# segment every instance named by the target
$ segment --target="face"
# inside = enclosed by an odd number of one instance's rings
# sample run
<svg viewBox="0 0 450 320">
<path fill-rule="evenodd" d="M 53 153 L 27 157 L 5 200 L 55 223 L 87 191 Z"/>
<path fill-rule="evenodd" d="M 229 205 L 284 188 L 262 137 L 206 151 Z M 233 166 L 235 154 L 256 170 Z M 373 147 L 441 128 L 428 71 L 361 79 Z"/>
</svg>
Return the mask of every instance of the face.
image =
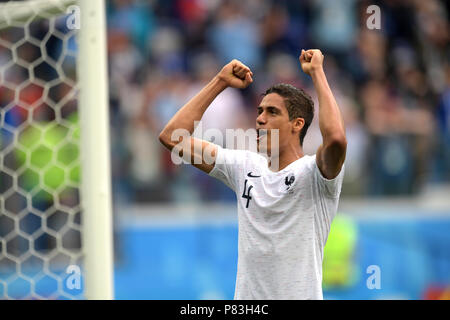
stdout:
<svg viewBox="0 0 450 320">
<path fill-rule="evenodd" d="M 275 140 L 278 140 L 278 147 L 280 151 L 287 145 L 298 139 L 299 132 L 303 126 L 304 120 L 300 118 L 289 120 L 288 110 L 285 106 L 284 98 L 276 93 L 270 93 L 263 98 L 257 109 L 258 115 L 256 121 L 258 152 L 265 152 L 269 155 L 271 155 L 272 147 L 276 147 L 277 144 Z M 277 139 L 276 134 L 272 129 L 278 129 L 278 139 Z M 272 146 L 272 139 L 274 143 Z"/>
</svg>

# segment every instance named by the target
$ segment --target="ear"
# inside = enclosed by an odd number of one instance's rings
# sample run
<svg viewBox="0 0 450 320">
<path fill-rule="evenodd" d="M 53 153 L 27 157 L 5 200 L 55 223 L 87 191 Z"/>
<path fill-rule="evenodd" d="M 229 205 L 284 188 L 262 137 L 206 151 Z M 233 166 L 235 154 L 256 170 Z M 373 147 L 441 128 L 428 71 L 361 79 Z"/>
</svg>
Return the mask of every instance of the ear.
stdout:
<svg viewBox="0 0 450 320">
<path fill-rule="evenodd" d="M 292 129 L 295 134 L 296 133 L 300 133 L 305 124 L 305 120 L 302 118 L 297 118 L 293 120 L 292 121 L 293 126 Z"/>
</svg>

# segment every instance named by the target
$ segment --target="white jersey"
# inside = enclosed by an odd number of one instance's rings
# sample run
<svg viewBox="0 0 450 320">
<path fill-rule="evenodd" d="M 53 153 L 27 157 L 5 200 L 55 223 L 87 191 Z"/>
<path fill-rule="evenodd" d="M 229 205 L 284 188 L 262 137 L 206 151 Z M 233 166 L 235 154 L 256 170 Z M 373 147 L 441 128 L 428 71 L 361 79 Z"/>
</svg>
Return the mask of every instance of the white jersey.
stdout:
<svg viewBox="0 0 450 320">
<path fill-rule="evenodd" d="M 323 251 L 329 232 L 332 220 L 336 213 L 343 179 L 344 165 L 337 177 L 330 180 L 323 177 L 316 164 L 316 156 L 305 155 L 278 172 L 274 172 L 269 169 L 267 160 L 261 155 L 250 151 L 225 149 L 218 146 L 215 166 L 209 174 L 225 183 L 236 193 L 238 209 L 238 262 L 235 294 L 234 298 L 242 300 L 307 299 L 323 299 L 322 288 L 322 267 Z"/>
</svg>

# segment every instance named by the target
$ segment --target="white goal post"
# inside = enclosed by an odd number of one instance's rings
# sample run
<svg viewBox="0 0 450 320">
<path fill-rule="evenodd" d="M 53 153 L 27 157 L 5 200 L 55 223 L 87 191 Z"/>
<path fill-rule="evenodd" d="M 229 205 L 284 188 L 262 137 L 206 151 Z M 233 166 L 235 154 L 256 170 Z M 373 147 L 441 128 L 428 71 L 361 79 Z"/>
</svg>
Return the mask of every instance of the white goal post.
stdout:
<svg viewBox="0 0 450 320">
<path fill-rule="evenodd" d="M 26 1 L 12 1 L 0 4 L 0 32 L 12 26 L 16 28 L 22 23 L 29 23 L 30 19 L 40 19 L 53 16 L 64 16 L 71 13 L 66 11 L 70 6 L 76 6 L 80 15 L 80 27 L 77 31 L 76 86 L 78 90 L 78 107 L 80 131 L 80 159 L 81 167 L 80 200 L 82 228 L 81 234 L 84 288 L 83 296 L 87 299 L 114 299 L 113 276 L 113 239 L 110 158 L 108 88 L 107 65 L 105 0 L 28 0 Z M 12 188 L 17 188 L 20 172 L 16 178 L 9 168 L 4 168 L 3 161 L 10 149 L 3 147 L 0 140 L 0 168 L 12 176 Z M 0 230 L 0 261 L 3 255 L 8 259 L 9 240 L 2 239 Z M 6 220 L 11 220 L 18 230 L 22 213 L 18 212 L 17 217 L 10 217 L 5 213 Z M 8 282 L 2 279 L 0 274 L 0 300 Z M 4 72 L 0 59 L 0 90 L 3 84 Z M 0 219 L 4 208 L 6 198 L 0 200 Z M 31 208 L 32 195 L 24 195 L 28 202 L 27 207 Z M 14 59 L 17 59 L 16 48 L 11 44 Z M 21 90 L 20 86 L 13 96 L 17 99 Z M 4 123 L 6 111 L 2 111 L 2 126 Z M 40 294 L 32 294 L 26 297 L 34 298 Z M 24 237 L 19 230 L 17 237 Z M 44 94 L 48 94 L 48 89 L 44 87 Z M 36 285 L 31 281 L 31 290 Z M 35 67 L 30 63 L 29 70 Z M 29 71 L 33 78 L 34 71 Z M 27 162 L 32 155 L 27 155 Z M 42 180 L 43 173 L 38 173 Z M 14 136 L 14 141 L 20 139 Z M 18 128 L 24 127 L 18 124 Z M 39 257 L 38 253 L 32 253 Z M 0 273 L 2 267 L 0 262 Z"/>
<path fill-rule="evenodd" d="M 86 251 L 85 260 L 84 260 L 86 272 L 85 276 L 86 284 L 85 294 L 88 299 L 113 299 L 113 250 L 112 227 L 112 206 L 111 201 L 109 119 L 106 36 L 106 28 L 105 5 L 104 0 L 80 0 L 81 20 L 81 28 L 79 32 L 79 39 L 80 51 L 78 72 L 80 89 L 81 122 L 82 178 L 82 195 L 84 210 L 84 240 Z"/>
</svg>

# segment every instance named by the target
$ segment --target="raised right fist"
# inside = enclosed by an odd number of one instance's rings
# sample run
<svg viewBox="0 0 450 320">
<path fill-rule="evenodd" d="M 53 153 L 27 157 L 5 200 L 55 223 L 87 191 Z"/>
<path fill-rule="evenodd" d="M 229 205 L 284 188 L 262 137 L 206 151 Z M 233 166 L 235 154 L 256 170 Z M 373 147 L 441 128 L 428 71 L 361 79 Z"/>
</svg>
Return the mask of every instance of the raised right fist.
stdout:
<svg viewBox="0 0 450 320">
<path fill-rule="evenodd" d="M 241 62 L 235 59 L 231 61 L 231 62 L 224 66 L 217 76 L 222 81 L 228 86 L 230 87 L 243 89 L 253 82 L 252 78 L 253 74 L 250 69 Z"/>
</svg>

